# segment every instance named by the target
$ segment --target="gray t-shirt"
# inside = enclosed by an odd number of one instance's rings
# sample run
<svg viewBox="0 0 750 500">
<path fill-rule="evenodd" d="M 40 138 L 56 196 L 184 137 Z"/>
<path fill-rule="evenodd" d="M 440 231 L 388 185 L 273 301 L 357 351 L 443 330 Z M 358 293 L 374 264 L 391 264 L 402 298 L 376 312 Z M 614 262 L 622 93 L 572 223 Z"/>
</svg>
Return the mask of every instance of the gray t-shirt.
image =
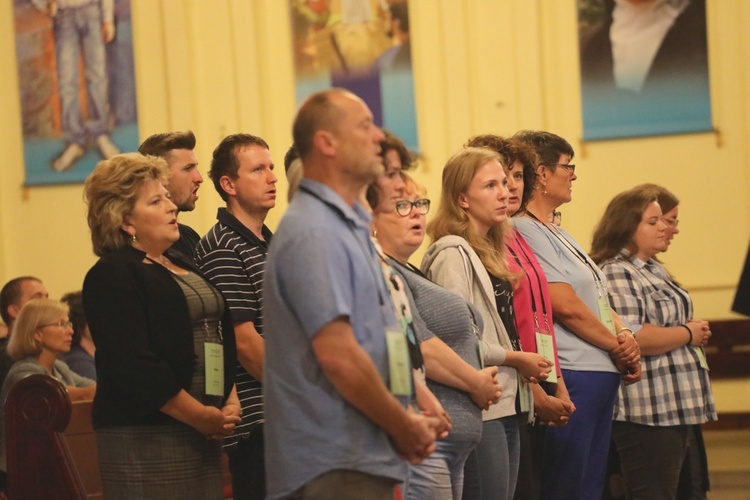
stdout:
<svg viewBox="0 0 750 500">
<path fill-rule="evenodd" d="M 594 274 L 595 272 L 606 294 L 606 277 L 575 240 L 563 228 L 558 228 L 558 235 L 540 223 L 528 218 L 513 218 L 516 229 L 525 239 L 536 255 L 539 262 L 543 269 L 550 284 L 563 283 L 569 284 L 582 301 L 599 317 L 597 281 Z M 554 326 L 561 369 L 579 371 L 594 371 L 618 373 L 607 352 L 582 339 L 555 319 Z"/>
<path fill-rule="evenodd" d="M 480 368 L 479 336 L 483 326 L 481 314 L 470 304 L 457 294 L 438 285 L 410 270 L 390 258 L 389 263 L 406 284 L 406 291 L 410 302 L 413 322 L 418 341 L 422 342 L 436 336 L 444 342 L 475 370 Z M 433 381 L 428 378 L 427 385 L 450 416 L 453 428 L 445 440 L 478 442 L 481 436 L 482 426 L 482 412 L 473 402 L 468 393 Z M 476 321 L 477 329 L 473 326 Z"/>
</svg>

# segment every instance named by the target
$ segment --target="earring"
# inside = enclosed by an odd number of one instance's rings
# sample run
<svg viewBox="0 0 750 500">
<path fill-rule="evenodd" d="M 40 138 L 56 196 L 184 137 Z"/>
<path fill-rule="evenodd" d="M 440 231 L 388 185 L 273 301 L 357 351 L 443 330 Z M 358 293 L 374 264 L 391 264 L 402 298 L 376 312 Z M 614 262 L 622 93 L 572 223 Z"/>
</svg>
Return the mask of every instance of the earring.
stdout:
<svg viewBox="0 0 750 500">
<path fill-rule="evenodd" d="M 132 236 L 132 240 L 131 238 L 132 243 L 135 243 L 137 240 L 135 233 Z"/>
</svg>

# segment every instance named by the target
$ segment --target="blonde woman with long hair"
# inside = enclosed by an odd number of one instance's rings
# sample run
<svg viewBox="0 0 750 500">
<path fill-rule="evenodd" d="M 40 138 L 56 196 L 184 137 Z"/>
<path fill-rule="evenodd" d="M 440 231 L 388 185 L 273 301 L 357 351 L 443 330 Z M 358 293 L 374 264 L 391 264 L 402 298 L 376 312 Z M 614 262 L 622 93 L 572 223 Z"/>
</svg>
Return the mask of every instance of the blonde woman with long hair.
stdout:
<svg viewBox="0 0 750 500">
<path fill-rule="evenodd" d="M 443 170 L 442 195 L 435 219 L 428 226 L 427 231 L 433 242 L 422 261 L 422 270 L 430 279 L 462 296 L 479 310 L 484 322 L 480 347 L 481 359 L 484 366 L 499 366 L 498 376 L 503 392 L 500 400 L 483 413 L 483 434 L 480 443 L 468 459 L 465 470 L 464 498 L 513 498 L 519 463 L 519 444 L 516 408 L 526 412 L 533 406 L 531 395 L 526 382 L 537 382 L 546 378 L 553 363 L 539 354 L 522 352 L 517 336 L 513 339 L 503 324 L 499 309 L 512 307 L 513 282 L 518 278 L 505 267 L 504 245 L 508 191 L 506 178 L 500 156 L 487 149 L 467 148 L 449 159 Z"/>
</svg>

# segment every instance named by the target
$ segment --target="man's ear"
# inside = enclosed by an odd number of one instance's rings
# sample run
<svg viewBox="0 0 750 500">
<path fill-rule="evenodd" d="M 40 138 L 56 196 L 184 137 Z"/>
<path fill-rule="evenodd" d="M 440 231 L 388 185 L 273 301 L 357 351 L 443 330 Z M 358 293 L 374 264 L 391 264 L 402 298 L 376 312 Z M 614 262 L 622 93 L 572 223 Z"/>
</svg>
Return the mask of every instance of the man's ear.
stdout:
<svg viewBox="0 0 750 500">
<path fill-rule="evenodd" d="M 10 304 L 9 306 L 8 304 L 7 312 L 9 316 L 15 320 L 17 317 L 20 311 L 20 307 L 18 305 L 14 304 Z"/>
<path fill-rule="evenodd" d="M 325 156 L 335 156 L 337 145 L 337 140 L 333 133 L 323 130 L 319 130 L 314 134 L 313 141 L 314 146 L 319 152 Z"/>
<path fill-rule="evenodd" d="M 220 178 L 219 182 L 221 187 L 228 195 L 235 196 L 236 194 L 236 190 L 234 184 L 234 180 L 225 175 Z"/>
</svg>

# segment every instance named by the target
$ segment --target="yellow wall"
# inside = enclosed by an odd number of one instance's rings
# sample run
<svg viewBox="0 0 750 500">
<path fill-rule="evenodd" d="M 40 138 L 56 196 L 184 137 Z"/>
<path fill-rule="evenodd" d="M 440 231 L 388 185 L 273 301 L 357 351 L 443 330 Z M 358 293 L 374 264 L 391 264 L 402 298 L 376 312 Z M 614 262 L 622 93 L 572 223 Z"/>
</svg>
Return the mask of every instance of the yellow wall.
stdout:
<svg viewBox="0 0 750 500">
<path fill-rule="evenodd" d="M 573 204 L 563 207 L 565 226 L 587 247 L 595 224 L 611 196 L 642 181 L 665 184 L 680 197 L 681 233 L 665 258 L 671 270 L 692 292 L 699 318 L 730 317 L 729 308 L 747 246 L 750 229 L 749 151 L 750 83 L 750 3 L 743 0 L 708 0 L 709 49 L 714 124 L 721 132 L 581 144 L 582 127 L 580 107 L 575 0 L 410 0 L 413 56 L 420 148 L 425 160 L 416 177 L 426 184 L 434 201 L 438 198 L 442 162 L 471 135 L 487 132 L 510 134 L 521 128 L 545 128 L 568 138 L 576 149 L 579 178 L 575 184 Z M 285 0 L 132 0 L 140 137 L 158 132 L 190 128 L 198 135 L 197 156 L 205 173 L 213 147 L 228 133 L 243 131 L 264 136 L 278 165 L 291 141 L 290 126 L 295 108 L 290 36 Z M 22 137 L 17 86 L 12 0 L 0 0 L 0 113 L 0 150 L 3 158 L 0 188 L 0 282 L 22 274 L 40 275 L 54 297 L 80 287 L 83 276 L 94 261 L 89 242 L 80 185 L 23 189 Z M 213 223 L 220 200 L 207 181 L 196 212 L 181 214 L 181 219 L 203 234 Z M 269 214 L 269 225 L 274 229 L 284 211 L 285 187 L 280 181 L 279 206 Z"/>
</svg>

